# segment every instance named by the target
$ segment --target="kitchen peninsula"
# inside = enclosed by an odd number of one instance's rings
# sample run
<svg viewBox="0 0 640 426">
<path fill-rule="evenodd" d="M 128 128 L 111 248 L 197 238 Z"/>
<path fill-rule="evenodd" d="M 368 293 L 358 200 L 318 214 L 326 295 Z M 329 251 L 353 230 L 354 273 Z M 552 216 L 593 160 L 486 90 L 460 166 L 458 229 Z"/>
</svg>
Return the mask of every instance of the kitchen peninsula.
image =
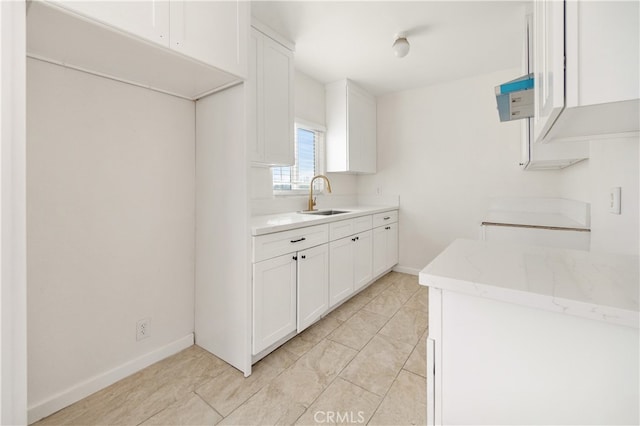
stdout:
<svg viewBox="0 0 640 426">
<path fill-rule="evenodd" d="M 585 251 L 457 239 L 420 273 L 419 283 L 429 287 L 429 336 L 427 342 L 427 412 L 429 424 L 637 424 L 639 420 L 639 350 L 638 257 L 595 253 Z"/>
</svg>

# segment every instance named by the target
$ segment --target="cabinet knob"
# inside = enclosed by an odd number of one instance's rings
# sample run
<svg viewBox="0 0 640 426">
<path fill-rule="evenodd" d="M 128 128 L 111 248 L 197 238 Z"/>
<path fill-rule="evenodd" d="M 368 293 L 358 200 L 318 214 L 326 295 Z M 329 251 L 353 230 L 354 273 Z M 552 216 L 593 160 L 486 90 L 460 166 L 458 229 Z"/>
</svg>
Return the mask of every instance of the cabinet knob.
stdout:
<svg viewBox="0 0 640 426">
<path fill-rule="evenodd" d="M 358 239 L 354 237 L 353 239 L 352 237 L 352 241 L 354 241 L 354 242 Z"/>
<path fill-rule="evenodd" d="M 521 162 L 520 164 L 519 162 L 519 166 L 523 166 L 525 164 Z"/>
<path fill-rule="evenodd" d="M 387 230 L 390 230 L 392 228 L 388 226 L 384 228 Z"/>
<path fill-rule="evenodd" d="M 302 260 L 303 259 L 306 259 L 306 255 L 301 255 Z"/>
<path fill-rule="evenodd" d="M 298 257 L 297 259 L 297 256 L 293 256 L 292 259 L 297 261 Z"/>
</svg>

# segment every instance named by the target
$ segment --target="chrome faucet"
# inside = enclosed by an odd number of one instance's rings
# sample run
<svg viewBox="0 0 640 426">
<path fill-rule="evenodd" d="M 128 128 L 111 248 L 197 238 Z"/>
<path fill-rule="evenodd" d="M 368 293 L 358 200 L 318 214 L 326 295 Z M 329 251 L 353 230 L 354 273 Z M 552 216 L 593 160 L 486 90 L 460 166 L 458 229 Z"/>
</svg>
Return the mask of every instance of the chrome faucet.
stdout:
<svg viewBox="0 0 640 426">
<path fill-rule="evenodd" d="M 330 194 L 332 192 L 331 187 L 329 179 L 324 175 L 317 175 L 312 178 L 312 179 L 310 183 L 310 188 L 308 204 L 308 210 L 306 211 L 315 211 L 314 207 L 316 204 L 316 200 L 313 196 L 313 186 L 314 182 L 317 178 L 321 178 L 324 179 L 327 185 L 327 189 Z"/>
</svg>

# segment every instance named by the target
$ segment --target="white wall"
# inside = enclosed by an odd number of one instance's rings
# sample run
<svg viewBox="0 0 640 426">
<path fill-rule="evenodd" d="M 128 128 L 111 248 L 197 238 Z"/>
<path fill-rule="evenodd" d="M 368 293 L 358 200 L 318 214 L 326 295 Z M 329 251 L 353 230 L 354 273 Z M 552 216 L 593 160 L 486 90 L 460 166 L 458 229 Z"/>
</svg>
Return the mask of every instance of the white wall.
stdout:
<svg viewBox="0 0 640 426">
<path fill-rule="evenodd" d="M 296 71 L 295 78 L 295 117 L 315 124 L 326 126 L 325 113 L 325 86 L 303 73 Z M 305 209 L 308 196 L 299 196 L 295 197 L 287 196 L 273 197 L 272 188 L 272 178 L 270 168 L 266 167 L 251 167 L 250 195 L 253 200 L 261 200 L 253 205 L 259 204 L 258 212 L 262 211 L 287 211 Z M 354 175 L 335 173 L 326 174 L 330 180 L 333 193 L 325 195 L 328 199 L 332 195 L 355 195 L 357 191 L 357 177 Z M 322 203 L 322 196 L 318 202 Z M 253 212 L 256 213 L 256 207 Z"/>
<path fill-rule="evenodd" d="M 195 106 L 193 102 L 34 60 L 29 60 L 27 76 L 27 209 L 28 329 L 28 397 L 31 421 L 106 385 L 190 343 L 194 324 L 194 244 Z M 150 318 L 150 337 L 136 343 L 136 321 Z"/>
<path fill-rule="evenodd" d="M 6 425 L 27 423 L 27 381 L 26 278 L 25 177 L 25 151 L 26 147 L 25 120 L 26 105 L 25 58 L 26 27 L 24 2 L 0 2 L 0 242 L 0 424 Z"/>
<path fill-rule="evenodd" d="M 603 139 L 590 141 L 590 159 L 562 170 L 562 197 L 591 203 L 591 250 L 636 255 L 640 254 L 639 242 L 640 238 L 640 140 L 636 138 Z M 609 213 L 609 195 L 610 187 L 621 187 L 621 215 Z"/>
<path fill-rule="evenodd" d="M 378 174 L 358 177 L 358 193 L 363 194 L 400 194 L 400 268 L 421 269 L 456 238 L 478 238 L 480 222 L 491 197 L 559 197 L 559 171 L 522 172 L 519 167 L 521 134 L 519 122 L 500 123 L 496 108 L 494 86 L 519 75 L 518 68 L 423 88 L 386 95 L 378 98 Z"/>
</svg>

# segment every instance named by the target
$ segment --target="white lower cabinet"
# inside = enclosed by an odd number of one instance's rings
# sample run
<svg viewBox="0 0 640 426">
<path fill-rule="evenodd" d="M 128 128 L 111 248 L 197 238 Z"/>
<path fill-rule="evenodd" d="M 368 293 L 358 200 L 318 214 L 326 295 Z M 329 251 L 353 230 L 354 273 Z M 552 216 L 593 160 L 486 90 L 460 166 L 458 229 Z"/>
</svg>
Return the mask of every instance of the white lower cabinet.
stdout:
<svg viewBox="0 0 640 426">
<path fill-rule="evenodd" d="M 253 237 L 252 330 L 252 354 L 254 362 L 287 338 L 301 332 L 318 320 L 329 311 L 372 282 L 375 278 L 398 262 L 398 211 L 394 210 L 381 213 L 261 235 Z"/>
<path fill-rule="evenodd" d="M 373 244 L 372 231 L 368 229 L 368 231 L 361 233 L 356 236 L 357 239 L 354 248 L 354 291 L 358 291 L 369 283 L 370 283 L 373 277 Z"/>
<path fill-rule="evenodd" d="M 324 244 L 297 253 L 297 333 L 302 331 L 317 320 L 328 310 L 329 304 L 329 244 Z"/>
<path fill-rule="evenodd" d="M 253 331 L 252 348 L 253 354 L 257 354 L 297 329 L 296 318 L 296 275 L 297 265 L 294 253 L 280 256 L 253 264 Z"/>
<path fill-rule="evenodd" d="M 353 235 L 334 241 L 330 242 L 330 266 L 329 304 L 331 308 L 371 281 L 372 275 L 372 235 L 371 230 Z"/>
<path fill-rule="evenodd" d="M 398 263 L 398 222 L 379 227 L 373 229 L 373 276 L 376 277 L 392 267 Z"/>
<path fill-rule="evenodd" d="M 329 303 L 331 308 L 354 292 L 354 289 L 353 246 L 352 236 L 330 242 L 330 270 Z"/>
<path fill-rule="evenodd" d="M 639 337 L 638 328 L 531 307 L 429 286 L 429 327 L 426 350 L 427 356 L 427 425 L 489 424 L 500 425 L 512 424 L 565 425 L 600 424 L 639 424 Z"/>
<path fill-rule="evenodd" d="M 325 244 L 255 263 L 253 267 L 253 343 L 252 348 L 254 356 L 295 331 L 300 332 L 319 319 L 328 310 L 329 284 L 329 245 Z"/>
</svg>

